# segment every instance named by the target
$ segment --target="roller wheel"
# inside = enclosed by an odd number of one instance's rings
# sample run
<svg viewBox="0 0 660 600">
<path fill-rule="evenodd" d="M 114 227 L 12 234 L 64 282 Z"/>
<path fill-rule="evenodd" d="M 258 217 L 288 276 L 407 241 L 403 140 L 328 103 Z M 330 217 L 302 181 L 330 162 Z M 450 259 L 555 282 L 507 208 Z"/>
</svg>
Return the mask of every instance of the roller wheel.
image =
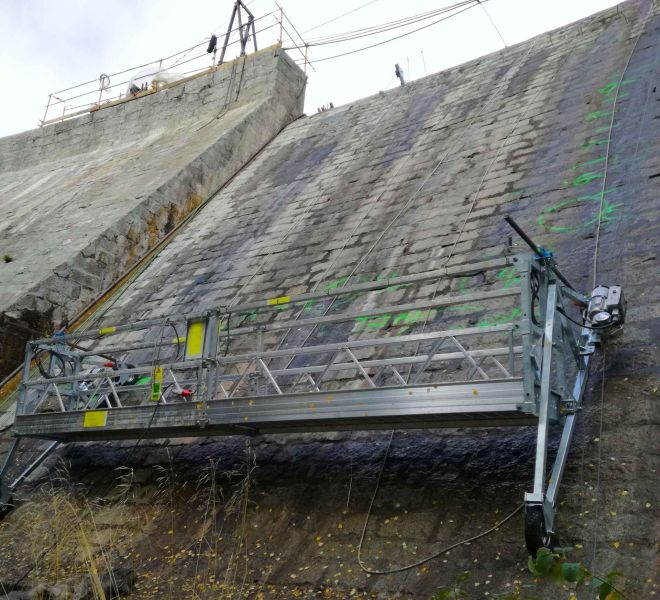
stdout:
<svg viewBox="0 0 660 600">
<path fill-rule="evenodd" d="M 546 529 L 542 506 L 538 505 L 530 505 L 525 507 L 525 540 L 527 549 L 530 555 L 535 558 L 539 549 L 544 548 L 552 549 L 558 547 L 559 543 L 557 537 L 554 533 L 548 532 Z"/>
</svg>

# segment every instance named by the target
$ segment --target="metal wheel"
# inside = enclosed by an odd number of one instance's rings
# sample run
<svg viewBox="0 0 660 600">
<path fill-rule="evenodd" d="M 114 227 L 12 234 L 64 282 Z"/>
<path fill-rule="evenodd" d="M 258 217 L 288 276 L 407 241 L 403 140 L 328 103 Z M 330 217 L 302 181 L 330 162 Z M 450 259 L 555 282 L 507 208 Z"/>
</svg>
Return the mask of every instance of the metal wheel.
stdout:
<svg viewBox="0 0 660 600">
<path fill-rule="evenodd" d="M 525 541 L 528 552 L 532 557 L 536 557 L 537 551 L 541 548 L 553 549 L 559 545 L 557 537 L 554 533 L 547 531 L 543 514 L 543 509 L 541 505 L 529 505 L 525 507 Z"/>
</svg>

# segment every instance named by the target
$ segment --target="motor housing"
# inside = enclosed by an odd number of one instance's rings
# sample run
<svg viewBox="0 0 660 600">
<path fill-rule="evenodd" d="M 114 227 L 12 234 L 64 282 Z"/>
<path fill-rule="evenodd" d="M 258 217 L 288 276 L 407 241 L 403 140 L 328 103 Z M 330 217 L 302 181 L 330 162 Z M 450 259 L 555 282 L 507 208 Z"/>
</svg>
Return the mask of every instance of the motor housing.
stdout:
<svg viewBox="0 0 660 600">
<path fill-rule="evenodd" d="M 608 330 L 621 325 L 625 322 L 626 308 L 627 303 L 621 286 L 608 286 L 600 285 L 593 290 L 585 315 L 586 324 L 591 327 L 597 329 Z"/>
</svg>

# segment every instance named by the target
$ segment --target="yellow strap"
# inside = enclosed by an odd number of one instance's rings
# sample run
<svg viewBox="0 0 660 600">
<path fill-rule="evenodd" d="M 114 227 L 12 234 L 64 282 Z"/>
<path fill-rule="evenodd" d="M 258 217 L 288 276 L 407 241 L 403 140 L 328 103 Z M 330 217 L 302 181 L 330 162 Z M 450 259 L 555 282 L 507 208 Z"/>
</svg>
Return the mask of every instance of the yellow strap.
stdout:
<svg viewBox="0 0 660 600">
<path fill-rule="evenodd" d="M 290 302 L 291 298 L 290 296 L 281 296 L 283 297 L 272 298 L 267 300 L 267 304 L 270 305 L 276 305 L 285 304 Z"/>
<path fill-rule="evenodd" d="M 103 335 L 110 334 L 114 333 L 116 331 L 116 327 L 107 327 L 99 330 L 99 335 Z"/>
</svg>

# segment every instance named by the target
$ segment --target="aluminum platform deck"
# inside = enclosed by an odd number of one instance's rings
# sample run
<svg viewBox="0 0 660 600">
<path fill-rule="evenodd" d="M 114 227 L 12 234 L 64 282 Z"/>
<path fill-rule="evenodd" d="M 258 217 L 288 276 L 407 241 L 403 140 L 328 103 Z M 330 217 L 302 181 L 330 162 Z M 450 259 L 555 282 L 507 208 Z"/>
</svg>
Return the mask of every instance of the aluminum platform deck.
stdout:
<svg viewBox="0 0 660 600">
<path fill-rule="evenodd" d="M 417 428 L 536 425 L 538 418 L 520 411 L 520 399 L 523 393 L 522 378 L 502 381 L 474 382 L 444 385 L 429 385 L 337 391 L 325 393 L 308 393 L 216 400 L 207 403 L 205 418 L 201 412 L 201 403 L 194 402 L 127 407 L 88 411 L 75 411 L 17 416 L 14 429 L 18 436 L 68 441 L 125 439 L 144 436 L 149 438 L 235 435 L 390 428 Z"/>
</svg>

